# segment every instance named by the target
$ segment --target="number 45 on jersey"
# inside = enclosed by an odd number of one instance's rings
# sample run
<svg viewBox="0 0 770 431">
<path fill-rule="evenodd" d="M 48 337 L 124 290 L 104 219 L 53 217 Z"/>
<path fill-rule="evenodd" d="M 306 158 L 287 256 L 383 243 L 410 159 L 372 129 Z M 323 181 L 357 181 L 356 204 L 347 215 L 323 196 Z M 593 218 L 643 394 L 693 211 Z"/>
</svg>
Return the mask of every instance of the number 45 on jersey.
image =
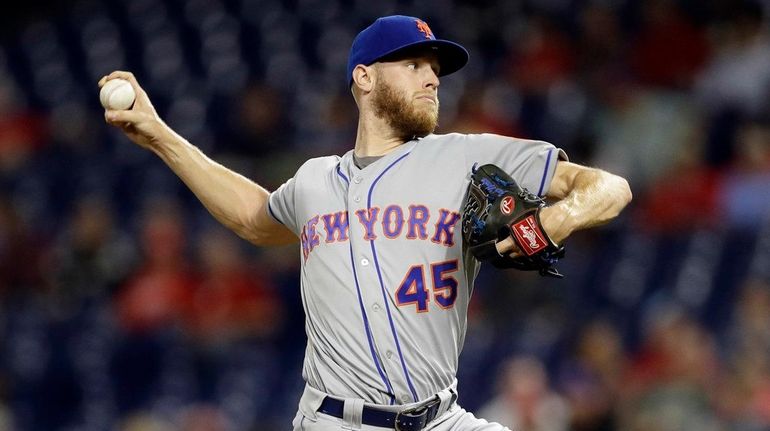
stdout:
<svg viewBox="0 0 770 431">
<path fill-rule="evenodd" d="M 414 304 L 418 313 L 428 312 L 431 295 L 436 304 L 444 310 L 454 306 L 457 296 L 458 281 L 451 274 L 458 270 L 458 261 L 455 259 L 431 264 L 427 271 L 430 278 L 430 292 L 426 283 L 426 269 L 424 264 L 411 266 L 396 292 L 396 302 L 399 307 Z"/>
</svg>

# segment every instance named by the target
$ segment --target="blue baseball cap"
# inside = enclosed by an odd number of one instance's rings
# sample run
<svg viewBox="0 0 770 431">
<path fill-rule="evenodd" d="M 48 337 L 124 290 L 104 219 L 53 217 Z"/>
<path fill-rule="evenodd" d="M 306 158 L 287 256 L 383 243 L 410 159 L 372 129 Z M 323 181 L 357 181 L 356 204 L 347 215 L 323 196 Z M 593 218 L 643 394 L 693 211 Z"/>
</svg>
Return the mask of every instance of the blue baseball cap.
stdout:
<svg viewBox="0 0 770 431">
<path fill-rule="evenodd" d="M 427 24 L 423 20 L 414 17 L 399 15 L 378 18 L 373 24 L 360 32 L 353 41 L 348 60 L 347 73 L 348 83 L 352 84 L 352 72 L 357 65 L 362 64 L 368 66 L 384 58 L 407 49 L 419 47 L 429 47 L 437 53 L 440 66 L 439 76 L 447 75 L 457 71 L 467 63 L 469 55 L 466 49 L 457 43 L 446 40 L 437 39 Z"/>
</svg>

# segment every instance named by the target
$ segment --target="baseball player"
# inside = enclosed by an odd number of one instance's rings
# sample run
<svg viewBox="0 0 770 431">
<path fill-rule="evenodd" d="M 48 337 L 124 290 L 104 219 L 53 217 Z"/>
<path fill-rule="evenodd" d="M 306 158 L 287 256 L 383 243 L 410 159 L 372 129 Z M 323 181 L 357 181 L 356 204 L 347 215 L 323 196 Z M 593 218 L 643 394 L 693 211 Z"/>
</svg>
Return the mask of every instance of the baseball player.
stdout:
<svg viewBox="0 0 770 431">
<path fill-rule="evenodd" d="M 301 265 L 301 295 L 306 316 L 307 347 L 302 374 L 307 383 L 293 424 L 294 430 L 375 429 L 422 430 L 506 430 L 505 426 L 478 419 L 458 405 L 456 371 L 465 336 L 468 304 L 480 262 L 465 250 L 459 226 L 463 201 L 474 164 L 494 163 L 529 191 L 558 201 L 539 212 L 543 228 L 554 242 L 561 243 L 574 231 L 604 223 L 617 216 L 632 197 L 626 181 L 612 174 L 568 162 L 565 153 L 548 143 L 493 135 L 433 134 L 439 114 L 439 77 L 455 72 L 466 64 L 469 53 L 456 43 L 436 38 L 427 23 L 415 17 L 391 16 L 381 18 L 359 33 L 351 47 L 346 77 L 360 113 L 355 147 L 344 155 L 315 158 L 304 163 L 293 177 L 272 193 L 211 160 L 163 123 L 131 72 L 116 71 L 100 80 L 100 86 L 112 78 L 129 79 L 138 95 L 132 110 L 105 111 L 106 122 L 123 130 L 131 140 L 158 155 L 183 180 L 217 220 L 251 242 L 260 246 L 298 242 Z M 496 245 L 502 256 L 516 251 L 515 242 L 505 240 Z"/>
</svg>

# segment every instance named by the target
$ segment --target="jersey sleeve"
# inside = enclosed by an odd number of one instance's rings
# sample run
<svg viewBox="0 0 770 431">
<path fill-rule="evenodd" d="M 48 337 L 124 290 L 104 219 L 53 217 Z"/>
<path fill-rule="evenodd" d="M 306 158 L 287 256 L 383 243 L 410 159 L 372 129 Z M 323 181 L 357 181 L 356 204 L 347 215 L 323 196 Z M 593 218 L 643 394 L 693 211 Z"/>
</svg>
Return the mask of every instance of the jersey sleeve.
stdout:
<svg viewBox="0 0 770 431">
<path fill-rule="evenodd" d="M 295 200 L 296 176 L 284 183 L 269 195 L 268 200 L 267 210 L 270 216 L 296 234 L 300 234 L 297 221 Z"/>
<path fill-rule="evenodd" d="M 285 226 L 299 237 L 303 227 L 309 218 L 318 211 L 319 200 L 328 189 L 328 179 L 332 174 L 339 160 L 339 156 L 326 156 L 310 159 L 301 165 L 293 177 L 288 180 L 269 195 L 267 209 L 269 216 Z"/>
<path fill-rule="evenodd" d="M 489 163 L 493 163 L 510 174 L 520 185 L 528 190 L 541 196 L 547 194 L 558 160 L 568 160 L 566 153 L 548 142 L 514 138 L 492 134 L 479 134 L 477 135 L 466 135 L 465 152 L 468 171 L 475 164 L 481 165 Z"/>
</svg>

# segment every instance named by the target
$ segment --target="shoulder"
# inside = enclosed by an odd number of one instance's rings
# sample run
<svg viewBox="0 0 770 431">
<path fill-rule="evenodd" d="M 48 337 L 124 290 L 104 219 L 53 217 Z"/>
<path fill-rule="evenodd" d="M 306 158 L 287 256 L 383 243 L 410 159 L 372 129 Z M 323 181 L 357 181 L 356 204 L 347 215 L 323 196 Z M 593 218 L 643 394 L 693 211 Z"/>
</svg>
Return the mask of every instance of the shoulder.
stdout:
<svg viewBox="0 0 770 431">
<path fill-rule="evenodd" d="M 541 154 L 544 155 L 552 153 L 562 159 L 567 159 L 565 154 L 550 143 L 545 141 L 519 138 L 490 133 L 466 134 L 458 133 L 440 134 L 429 135 L 419 141 L 417 148 L 422 150 L 422 153 L 430 157 L 439 154 L 463 154 L 470 160 L 487 160 L 494 161 L 511 157 L 529 157 Z"/>
<path fill-rule="evenodd" d="M 312 158 L 304 162 L 299 168 L 296 175 L 310 175 L 320 173 L 324 173 L 336 168 L 341 158 L 338 156 L 334 155 L 332 156 L 325 156 Z"/>
<path fill-rule="evenodd" d="M 472 134 L 456 133 L 449 133 L 445 134 L 432 134 L 420 139 L 420 144 L 433 145 L 458 144 L 509 144 L 527 146 L 551 146 L 553 145 L 545 141 L 520 138 L 490 133 L 476 133 Z"/>
<path fill-rule="evenodd" d="M 449 133 L 447 134 L 431 134 L 419 139 L 415 147 L 415 149 L 424 154 L 434 155 L 437 153 L 445 153 L 448 151 L 463 151 L 463 149 L 467 144 L 469 135 L 458 133 Z"/>
<path fill-rule="evenodd" d="M 419 145 L 423 146 L 442 145 L 463 144 L 473 137 L 473 135 L 458 133 L 449 133 L 445 134 L 431 134 L 419 139 Z"/>
<path fill-rule="evenodd" d="M 479 134 L 472 134 L 468 135 L 468 140 L 477 143 L 493 143 L 509 145 L 516 145 L 525 147 L 530 146 L 534 146 L 538 147 L 545 146 L 554 146 L 546 141 L 521 138 L 490 133 L 481 133 Z"/>
<path fill-rule="evenodd" d="M 309 169 L 329 167 L 334 167 L 339 161 L 342 157 L 335 155 L 329 156 L 324 156 L 312 158 L 304 162 L 300 169 Z"/>
</svg>

